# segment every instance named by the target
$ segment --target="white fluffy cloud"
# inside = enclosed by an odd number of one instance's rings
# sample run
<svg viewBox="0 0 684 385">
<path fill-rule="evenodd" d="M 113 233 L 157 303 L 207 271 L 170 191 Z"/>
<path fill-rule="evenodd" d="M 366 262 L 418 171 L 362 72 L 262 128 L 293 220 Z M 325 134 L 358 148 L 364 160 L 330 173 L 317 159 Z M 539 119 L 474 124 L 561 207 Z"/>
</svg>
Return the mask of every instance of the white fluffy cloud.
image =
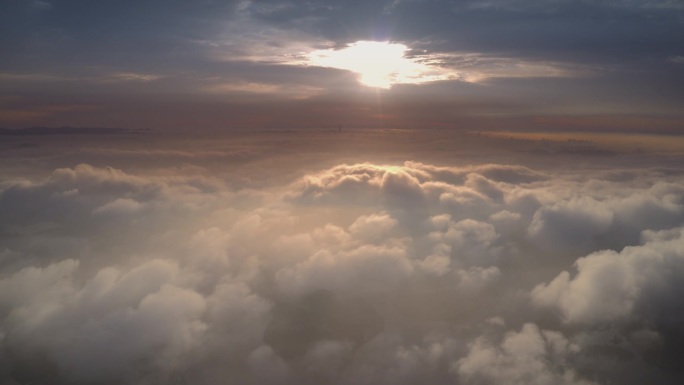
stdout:
<svg viewBox="0 0 684 385">
<path fill-rule="evenodd" d="M 56 169 L 49 176 L 2 182 L 0 201 L 0 380 L 9 383 L 103 384 L 222 383 L 229 378 L 238 383 L 366 384 L 379 383 L 549 383 L 582 384 L 610 382 L 638 383 L 621 375 L 624 362 L 604 353 L 601 369 L 581 358 L 584 353 L 606 351 L 613 337 L 625 342 L 617 348 L 642 357 L 641 367 L 650 378 L 676 384 L 677 372 L 662 363 L 682 352 L 675 342 L 684 340 L 680 322 L 684 311 L 677 298 L 684 272 L 684 237 L 680 226 L 684 219 L 683 179 L 675 175 L 653 184 L 654 170 L 616 181 L 599 172 L 583 175 L 492 164 L 467 167 L 442 167 L 407 161 L 404 165 L 343 164 L 255 190 L 234 190 L 231 180 L 205 176 L 183 169 L 145 174 L 87 165 Z M 613 336 L 593 331 L 607 326 Z"/>
<path fill-rule="evenodd" d="M 566 322 L 593 324 L 603 322 L 625 321 L 634 318 L 642 318 L 655 322 L 661 312 L 667 316 L 681 317 L 682 306 L 676 301 L 670 302 L 668 293 L 673 293 L 681 289 L 681 283 L 684 278 L 684 229 L 676 228 L 657 232 L 649 231 L 644 232 L 644 244 L 637 246 L 629 246 L 618 252 L 611 250 L 602 250 L 578 259 L 575 264 L 577 272 L 572 276 L 566 271 L 561 273 L 549 283 L 537 286 L 532 292 L 532 300 L 536 305 L 559 308 Z M 650 308 L 656 304 L 659 313 L 653 313 Z"/>
<path fill-rule="evenodd" d="M 541 330 L 535 324 L 525 324 L 519 332 L 508 332 L 499 344 L 494 344 L 481 337 L 470 345 L 467 356 L 459 360 L 452 368 L 466 384 L 539 384 L 588 385 L 594 382 L 579 379 L 575 371 L 567 360 L 569 356 L 577 353 L 579 349 L 559 333 L 551 331 Z"/>
</svg>

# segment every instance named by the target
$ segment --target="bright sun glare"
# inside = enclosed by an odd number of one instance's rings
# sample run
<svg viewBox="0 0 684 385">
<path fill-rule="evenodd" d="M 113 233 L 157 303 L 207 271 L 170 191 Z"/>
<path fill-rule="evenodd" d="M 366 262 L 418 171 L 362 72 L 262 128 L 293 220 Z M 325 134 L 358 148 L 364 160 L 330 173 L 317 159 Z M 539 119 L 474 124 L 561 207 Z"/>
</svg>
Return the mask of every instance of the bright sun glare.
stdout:
<svg viewBox="0 0 684 385">
<path fill-rule="evenodd" d="M 448 76 L 413 58 L 404 57 L 409 48 L 402 44 L 385 42 L 369 41 L 359 41 L 349 45 L 345 48 L 338 50 L 331 49 L 314 51 L 307 56 L 312 65 L 348 70 L 358 74 L 360 83 L 372 87 L 387 89 L 396 84 L 416 84 L 431 81 L 448 79 Z"/>
</svg>

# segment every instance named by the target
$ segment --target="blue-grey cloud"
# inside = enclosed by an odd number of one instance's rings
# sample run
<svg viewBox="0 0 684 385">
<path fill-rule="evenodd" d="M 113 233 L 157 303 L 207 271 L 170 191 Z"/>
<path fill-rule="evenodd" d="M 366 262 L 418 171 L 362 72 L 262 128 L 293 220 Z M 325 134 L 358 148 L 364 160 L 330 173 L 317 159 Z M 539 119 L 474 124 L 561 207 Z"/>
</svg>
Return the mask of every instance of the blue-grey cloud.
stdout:
<svg viewBox="0 0 684 385">
<path fill-rule="evenodd" d="M 164 128 L 180 119 L 165 119 L 161 110 L 178 111 L 185 108 L 201 127 L 257 125 L 264 115 L 253 111 L 272 110 L 272 125 L 285 120 L 279 114 L 277 101 L 300 100 L 300 112 L 318 110 L 321 99 L 344 105 L 358 100 L 357 93 L 368 95 L 353 72 L 307 64 L 305 57 L 315 50 L 340 49 L 359 40 L 393 41 L 408 46 L 407 59 L 425 62 L 443 80 L 420 86 L 397 87 L 385 100 L 390 109 L 396 97 L 411 102 L 395 107 L 407 116 L 398 120 L 427 125 L 432 119 L 453 127 L 473 123 L 466 108 L 458 106 L 463 97 L 490 107 L 486 113 L 477 113 L 480 127 L 490 126 L 485 116 L 533 117 L 544 114 L 593 115 L 613 113 L 660 119 L 678 117 L 684 71 L 676 58 L 682 57 L 682 9 L 677 2 L 469 1 L 257 1 L 151 1 L 101 4 L 85 1 L 6 1 L 0 7 L 0 48 L 5 54 L 0 69 L 2 106 L 0 120 L 2 126 L 55 125 L 111 126 L 103 116 L 117 116 L 117 126 Z M 218 104 L 226 104 L 240 120 L 221 119 Z M 454 103 L 427 114 L 420 101 L 436 105 L 450 99 Z M 372 119 L 361 117 L 359 125 L 374 126 Z M 466 82 L 483 82 L 488 86 L 471 88 Z M 352 115 L 356 108 L 348 108 L 343 115 Z M 308 125 L 293 121 L 294 127 Z M 651 128 L 643 123 L 640 130 Z"/>
</svg>

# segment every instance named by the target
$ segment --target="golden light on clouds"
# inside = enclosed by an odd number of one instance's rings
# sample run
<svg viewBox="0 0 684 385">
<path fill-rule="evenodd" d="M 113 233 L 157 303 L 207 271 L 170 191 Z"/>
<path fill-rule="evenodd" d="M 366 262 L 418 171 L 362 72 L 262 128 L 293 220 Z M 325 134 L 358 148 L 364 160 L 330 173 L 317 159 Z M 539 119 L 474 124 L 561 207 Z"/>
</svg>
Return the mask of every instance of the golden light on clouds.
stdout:
<svg viewBox="0 0 684 385">
<path fill-rule="evenodd" d="M 438 66 L 426 57 L 407 57 L 408 48 L 405 44 L 374 41 L 359 41 L 347 45 L 344 49 L 330 49 L 313 51 L 307 55 L 308 62 L 312 65 L 347 70 L 357 74 L 359 82 L 366 86 L 387 89 L 396 84 L 416 84 L 457 78 L 457 73 Z"/>
</svg>

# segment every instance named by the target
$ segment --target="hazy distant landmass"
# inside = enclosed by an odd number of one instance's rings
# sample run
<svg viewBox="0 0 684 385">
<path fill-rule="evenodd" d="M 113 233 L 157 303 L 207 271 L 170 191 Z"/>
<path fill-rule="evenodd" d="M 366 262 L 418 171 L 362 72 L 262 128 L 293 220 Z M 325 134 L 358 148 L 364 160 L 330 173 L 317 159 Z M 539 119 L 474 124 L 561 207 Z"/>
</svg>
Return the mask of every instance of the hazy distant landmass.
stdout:
<svg viewBox="0 0 684 385">
<path fill-rule="evenodd" d="M 151 129 L 133 129 L 119 128 L 97 127 L 70 127 L 29 127 L 17 129 L 0 128 L 0 135 L 53 135 L 76 134 L 86 134 L 90 135 L 95 134 L 129 134 L 134 133 L 138 134 L 151 132 Z"/>
</svg>

